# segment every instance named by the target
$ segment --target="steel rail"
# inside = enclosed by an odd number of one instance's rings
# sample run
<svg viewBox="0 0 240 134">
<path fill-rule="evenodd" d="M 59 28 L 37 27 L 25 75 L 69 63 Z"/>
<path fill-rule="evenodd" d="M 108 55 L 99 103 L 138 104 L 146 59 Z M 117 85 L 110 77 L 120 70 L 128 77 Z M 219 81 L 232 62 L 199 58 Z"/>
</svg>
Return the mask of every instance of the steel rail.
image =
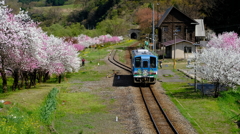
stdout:
<svg viewBox="0 0 240 134">
<path fill-rule="evenodd" d="M 141 86 L 139 87 L 140 89 L 140 91 L 145 105 L 151 120 L 154 126 L 154 128 L 155 128 L 157 133 L 160 134 L 160 130 L 158 129 L 157 124 L 156 124 L 152 115 L 150 111 L 150 109 L 147 104 L 146 100 L 143 94 L 143 92 Z"/>
<path fill-rule="evenodd" d="M 116 53 L 116 50 L 112 50 L 109 56 L 108 55 L 108 60 L 113 64 L 116 66 L 119 66 L 117 67 L 121 68 L 126 71 L 132 73 L 131 69 L 125 65 L 121 63 L 115 61 L 117 60 L 113 60 L 116 58 L 114 58 Z"/>
<path fill-rule="evenodd" d="M 177 130 L 176 130 L 170 120 L 167 116 L 167 115 L 164 111 L 158 100 L 155 95 L 154 92 L 153 92 L 151 87 L 150 86 L 148 87 L 151 92 L 152 96 L 154 97 L 154 99 L 156 102 L 163 115 L 172 131 L 173 131 L 174 134 L 178 134 Z M 139 87 L 142 95 L 143 100 L 145 104 L 146 108 L 148 112 L 152 122 L 153 122 L 154 127 L 156 130 L 158 134 L 159 134 L 161 133 L 158 127 L 156 122 L 155 121 L 153 117 L 153 115 L 152 115 L 146 100 L 148 100 L 144 97 L 143 92 L 141 87 Z"/>
<path fill-rule="evenodd" d="M 116 49 L 113 57 L 113 60 L 119 64 L 131 70 L 131 68 L 127 66 L 122 63 L 121 63 L 115 59 L 116 51 Z"/>
</svg>

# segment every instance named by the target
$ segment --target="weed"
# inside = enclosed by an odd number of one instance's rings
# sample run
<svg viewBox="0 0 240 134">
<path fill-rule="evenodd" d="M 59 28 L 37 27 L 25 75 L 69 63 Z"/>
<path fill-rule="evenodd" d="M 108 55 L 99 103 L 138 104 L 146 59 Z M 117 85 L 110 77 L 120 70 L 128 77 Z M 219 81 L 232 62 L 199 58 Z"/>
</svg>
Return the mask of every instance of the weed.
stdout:
<svg viewBox="0 0 240 134">
<path fill-rule="evenodd" d="M 4 104 L 0 102 L 0 108 L 3 108 Z"/>
<path fill-rule="evenodd" d="M 169 74 L 165 74 L 162 76 L 167 77 L 173 77 L 173 75 Z"/>
<path fill-rule="evenodd" d="M 43 107 L 42 105 L 40 112 L 41 110 L 40 115 L 42 122 L 48 125 L 50 125 L 51 122 L 53 117 L 53 113 L 55 110 L 57 106 L 57 102 L 56 97 L 57 93 L 59 92 L 57 88 L 53 88 L 48 95 L 45 102 L 44 103 Z"/>
<path fill-rule="evenodd" d="M 239 92 L 230 91 L 228 92 L 221 92 L 221 96 L 217 99 L 212 98 L 214 97 L 202 97 L 200 92 L 198 91 L 194 91 L 194 88 L 191 86 L 186 82 L 163 82 L 162 85 L 166 92 L 171 98 L 171 99 L 175 104 L 183 115 L 188 119 L 196 130 L 200 133 L 232 133 L 233 131 L 237 131 L 234 123 L 232 122 L 239 120 L 239 116 L 237 116 L 239 113 L 239 105 L 236 100 L 240 100 L 240 96 Z"/>
<path fill-rule="evenodd" d="M 87 124 L 83 126 L 86 127 L 90 129 L 95 128 L 91 125 Z"/>
</svg>

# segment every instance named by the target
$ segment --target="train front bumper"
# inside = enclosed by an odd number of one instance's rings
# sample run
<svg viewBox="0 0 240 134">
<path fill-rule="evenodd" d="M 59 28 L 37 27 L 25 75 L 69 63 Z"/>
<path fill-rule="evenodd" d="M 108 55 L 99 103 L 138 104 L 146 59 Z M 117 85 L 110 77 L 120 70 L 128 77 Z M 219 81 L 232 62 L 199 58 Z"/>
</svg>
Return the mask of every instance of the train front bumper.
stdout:
<svg viewBox="0 0 240 134">
<path fill-rule="evenodd" d="M 156 76 L 133 76 L 134 82 L 135 83 L 147 83 L 152 84 L 156 83 Z"/>
</svg>

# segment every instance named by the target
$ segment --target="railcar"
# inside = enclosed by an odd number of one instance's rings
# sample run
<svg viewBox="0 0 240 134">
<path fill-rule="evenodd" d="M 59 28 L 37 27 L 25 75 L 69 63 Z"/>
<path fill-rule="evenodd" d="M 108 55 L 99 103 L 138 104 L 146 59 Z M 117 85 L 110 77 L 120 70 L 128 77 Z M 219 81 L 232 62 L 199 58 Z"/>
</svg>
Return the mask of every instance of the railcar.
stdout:
<svg viewBox="0 0 240 134">
<path fill-rule="evenodd" d="M 158 57 L 153 54 L 153 53 L 146 49 L 138 49 L 136 50 L 132 50 L 131 56 L 132 66 L 132 72 L 134 83 L 140 83 L 151 84 L 155 84 L 156 82 L 157 75 L 158 71 Z"/>
</svg>

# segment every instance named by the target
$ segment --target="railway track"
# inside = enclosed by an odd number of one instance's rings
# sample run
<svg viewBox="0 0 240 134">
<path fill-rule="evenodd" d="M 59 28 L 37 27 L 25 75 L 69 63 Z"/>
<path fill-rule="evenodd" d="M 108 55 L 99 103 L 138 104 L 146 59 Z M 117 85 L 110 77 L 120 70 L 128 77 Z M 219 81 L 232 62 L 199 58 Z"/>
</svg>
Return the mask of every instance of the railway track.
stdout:
<svg viewBox="0 0 240 134">
<path fill-rule="evenodd" d="M 158 134 L 178 134 L 177 130 L 174 127 L 164 111 L 160 104 L 158 100 L 155 96 L 154 94 L 155 94 L 152 89 L 150 85 L 149 87 L 139 87 L 142 95 L 143 100 L 145 104 L 147 110 L 155 129 Z"/>
<path fill-rule="evenodd" d="M 174 127 L 164 111 L 160 104 L 158 100 L 155 96 L 154 94 L 155 94 L 151 87 L 152 86 L 146 87 L 141 87 L 140 85 L 140 91 L 148 113 L 150 117 L 152 122 L 155 129 L 158 134 L 178 134 L 177 130 Z M 109 56 L 108 55 L 108 60 L 113 64 L 126 71 L 131 73 L 131 68 L 119 62 L 114 58 L 116 53 L 116 50 L 112 50 Z"/>
<path fill-rule="evenodd" d="M 115 59 L 115 55 L 117 50 L 112 50 L 109 56 L 108 55 L 108 60 L 113 64 L 119 67 L 120 68 L 121 68 L 126 71 L 130 73 L 132 73 L 131 70 L 131 68 L 121 63 L 116 60 Z"/>
</svg>

